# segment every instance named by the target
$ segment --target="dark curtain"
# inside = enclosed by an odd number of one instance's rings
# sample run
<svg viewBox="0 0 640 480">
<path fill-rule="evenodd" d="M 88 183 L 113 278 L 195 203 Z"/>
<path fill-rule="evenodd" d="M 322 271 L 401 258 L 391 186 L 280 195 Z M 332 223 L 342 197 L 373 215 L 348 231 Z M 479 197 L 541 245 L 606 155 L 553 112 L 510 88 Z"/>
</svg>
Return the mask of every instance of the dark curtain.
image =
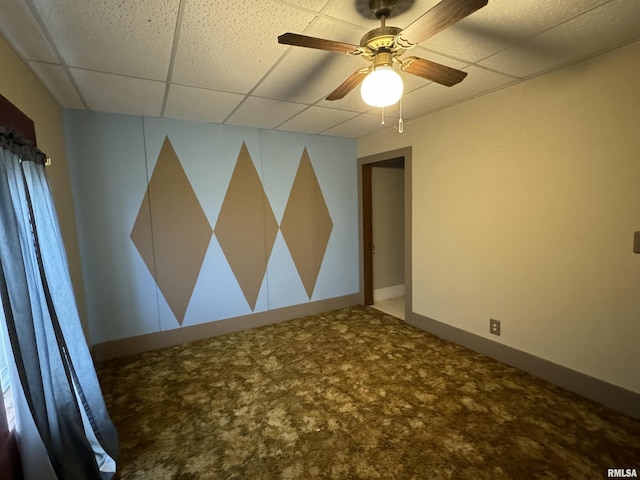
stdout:
<svg viewBox="0 0 640 480">
<path fill-rule="evenodd" d="M 44 167 L 44 154 L 23 141 L 17 134 L 0 127 L 0 295 L 8 338 L 15 366 L 11 380 L 12 387 L 18 390 L 16 405 L 18 439 L 25 477 L 33 470 L 33 462 L 48 461 L 57 478 L 68 480 L 110 479 L 114 476 L 118 447 L 117 433 L 108 415 L 93 364 L 79 320 L 69 274 L 66 256 Z M 34 447 L 34 437 L 42 441 L 40 448 Z M 47 459 L 38 459 L 39 451 L 46 452 Z"/>
</svg>

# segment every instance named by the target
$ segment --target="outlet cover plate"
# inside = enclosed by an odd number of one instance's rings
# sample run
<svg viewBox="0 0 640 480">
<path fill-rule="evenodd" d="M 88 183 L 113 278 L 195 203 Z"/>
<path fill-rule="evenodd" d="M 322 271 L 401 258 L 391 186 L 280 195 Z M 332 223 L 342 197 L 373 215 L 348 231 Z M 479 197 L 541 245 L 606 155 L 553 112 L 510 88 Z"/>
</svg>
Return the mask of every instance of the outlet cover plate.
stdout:
<svg viewBox="0 0 640 480">
<path fill-rule="evenodd" d="M 499 320 L 491 319 L 490 320 L 490 333 L 496 335 L 500 336 L 501 332 L 501 324 Z"/>
</svg>

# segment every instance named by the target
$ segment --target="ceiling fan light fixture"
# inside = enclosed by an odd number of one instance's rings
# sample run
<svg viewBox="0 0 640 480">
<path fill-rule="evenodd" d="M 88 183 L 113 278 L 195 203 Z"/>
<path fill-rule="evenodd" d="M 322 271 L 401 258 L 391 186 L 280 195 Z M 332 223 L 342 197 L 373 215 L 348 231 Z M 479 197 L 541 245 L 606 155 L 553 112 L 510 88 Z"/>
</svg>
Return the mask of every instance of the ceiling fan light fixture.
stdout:
<svg viewBox="0 0 640 480">
<path fill-rule="evenodd" d="M 403 93 L 403 83 L 399 74 L 389 65 L 381 65 L 375 67 L 373 71 L 363 80 L 361 88 L 361 96 L 364 102 L 373 107 L 385 107 L 393 105 L 399 101 Z"/>
</svg>

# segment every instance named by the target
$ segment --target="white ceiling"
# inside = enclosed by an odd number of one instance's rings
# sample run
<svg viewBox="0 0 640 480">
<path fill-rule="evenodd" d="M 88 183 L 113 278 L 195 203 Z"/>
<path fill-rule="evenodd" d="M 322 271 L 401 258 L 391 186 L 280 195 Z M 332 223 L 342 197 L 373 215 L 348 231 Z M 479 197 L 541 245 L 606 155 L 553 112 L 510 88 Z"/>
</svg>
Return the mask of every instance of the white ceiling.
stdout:
<svg viewBox="0 0 640 480">
<path fill-rule="evenodd" d="M 331 102 L 323 99 L 354 71 L 366 65 L 363 58 L 278 44 L 276 36 L 289 31 L 358 45 L 363 34 L 380 24 L 372 14 L 368 19 L 357 12 L 369 3 L 365 0 L 233 0 L 226 2 L 210 0 L 0 0 L 0 31 L 64 108 L 181 119 L 279 130 L 358 138 L 387 127 L 380 127 L 380 111 L 365 105 L 356 89 L 341 100 Z M 405 92 L 402 102 L 405 121 L 516 83 L 640 39 L 640 0 L 489 0 L 488 5 L 428 40 L 410 53 L 469 72 L 461 84 L 449 88 L 403 73 Z M 387 25 L 405 27 L 436 4 L 438 0 L 415 0 L 409 9 L 387 21 Z M 397 107 L 390 107 L 386 112 L 389 117 L 398 117 Z"/>
</svg>

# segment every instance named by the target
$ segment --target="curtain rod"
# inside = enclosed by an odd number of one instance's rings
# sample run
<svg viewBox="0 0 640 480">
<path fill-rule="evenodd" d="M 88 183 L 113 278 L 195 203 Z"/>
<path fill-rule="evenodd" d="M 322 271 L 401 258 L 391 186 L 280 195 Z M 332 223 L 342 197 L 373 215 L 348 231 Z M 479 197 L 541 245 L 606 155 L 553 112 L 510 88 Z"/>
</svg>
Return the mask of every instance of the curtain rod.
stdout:
<svg viewBox="0 0 640 480">
<path fill-rule="evenodd" d="M 51 159 L 29 141 L 16 132 L 0 125 L 0 147 L 4 148 L 17 155 L 23 160 L 36 162 L 44 166 L 51 164 Z"/>
</svg>

